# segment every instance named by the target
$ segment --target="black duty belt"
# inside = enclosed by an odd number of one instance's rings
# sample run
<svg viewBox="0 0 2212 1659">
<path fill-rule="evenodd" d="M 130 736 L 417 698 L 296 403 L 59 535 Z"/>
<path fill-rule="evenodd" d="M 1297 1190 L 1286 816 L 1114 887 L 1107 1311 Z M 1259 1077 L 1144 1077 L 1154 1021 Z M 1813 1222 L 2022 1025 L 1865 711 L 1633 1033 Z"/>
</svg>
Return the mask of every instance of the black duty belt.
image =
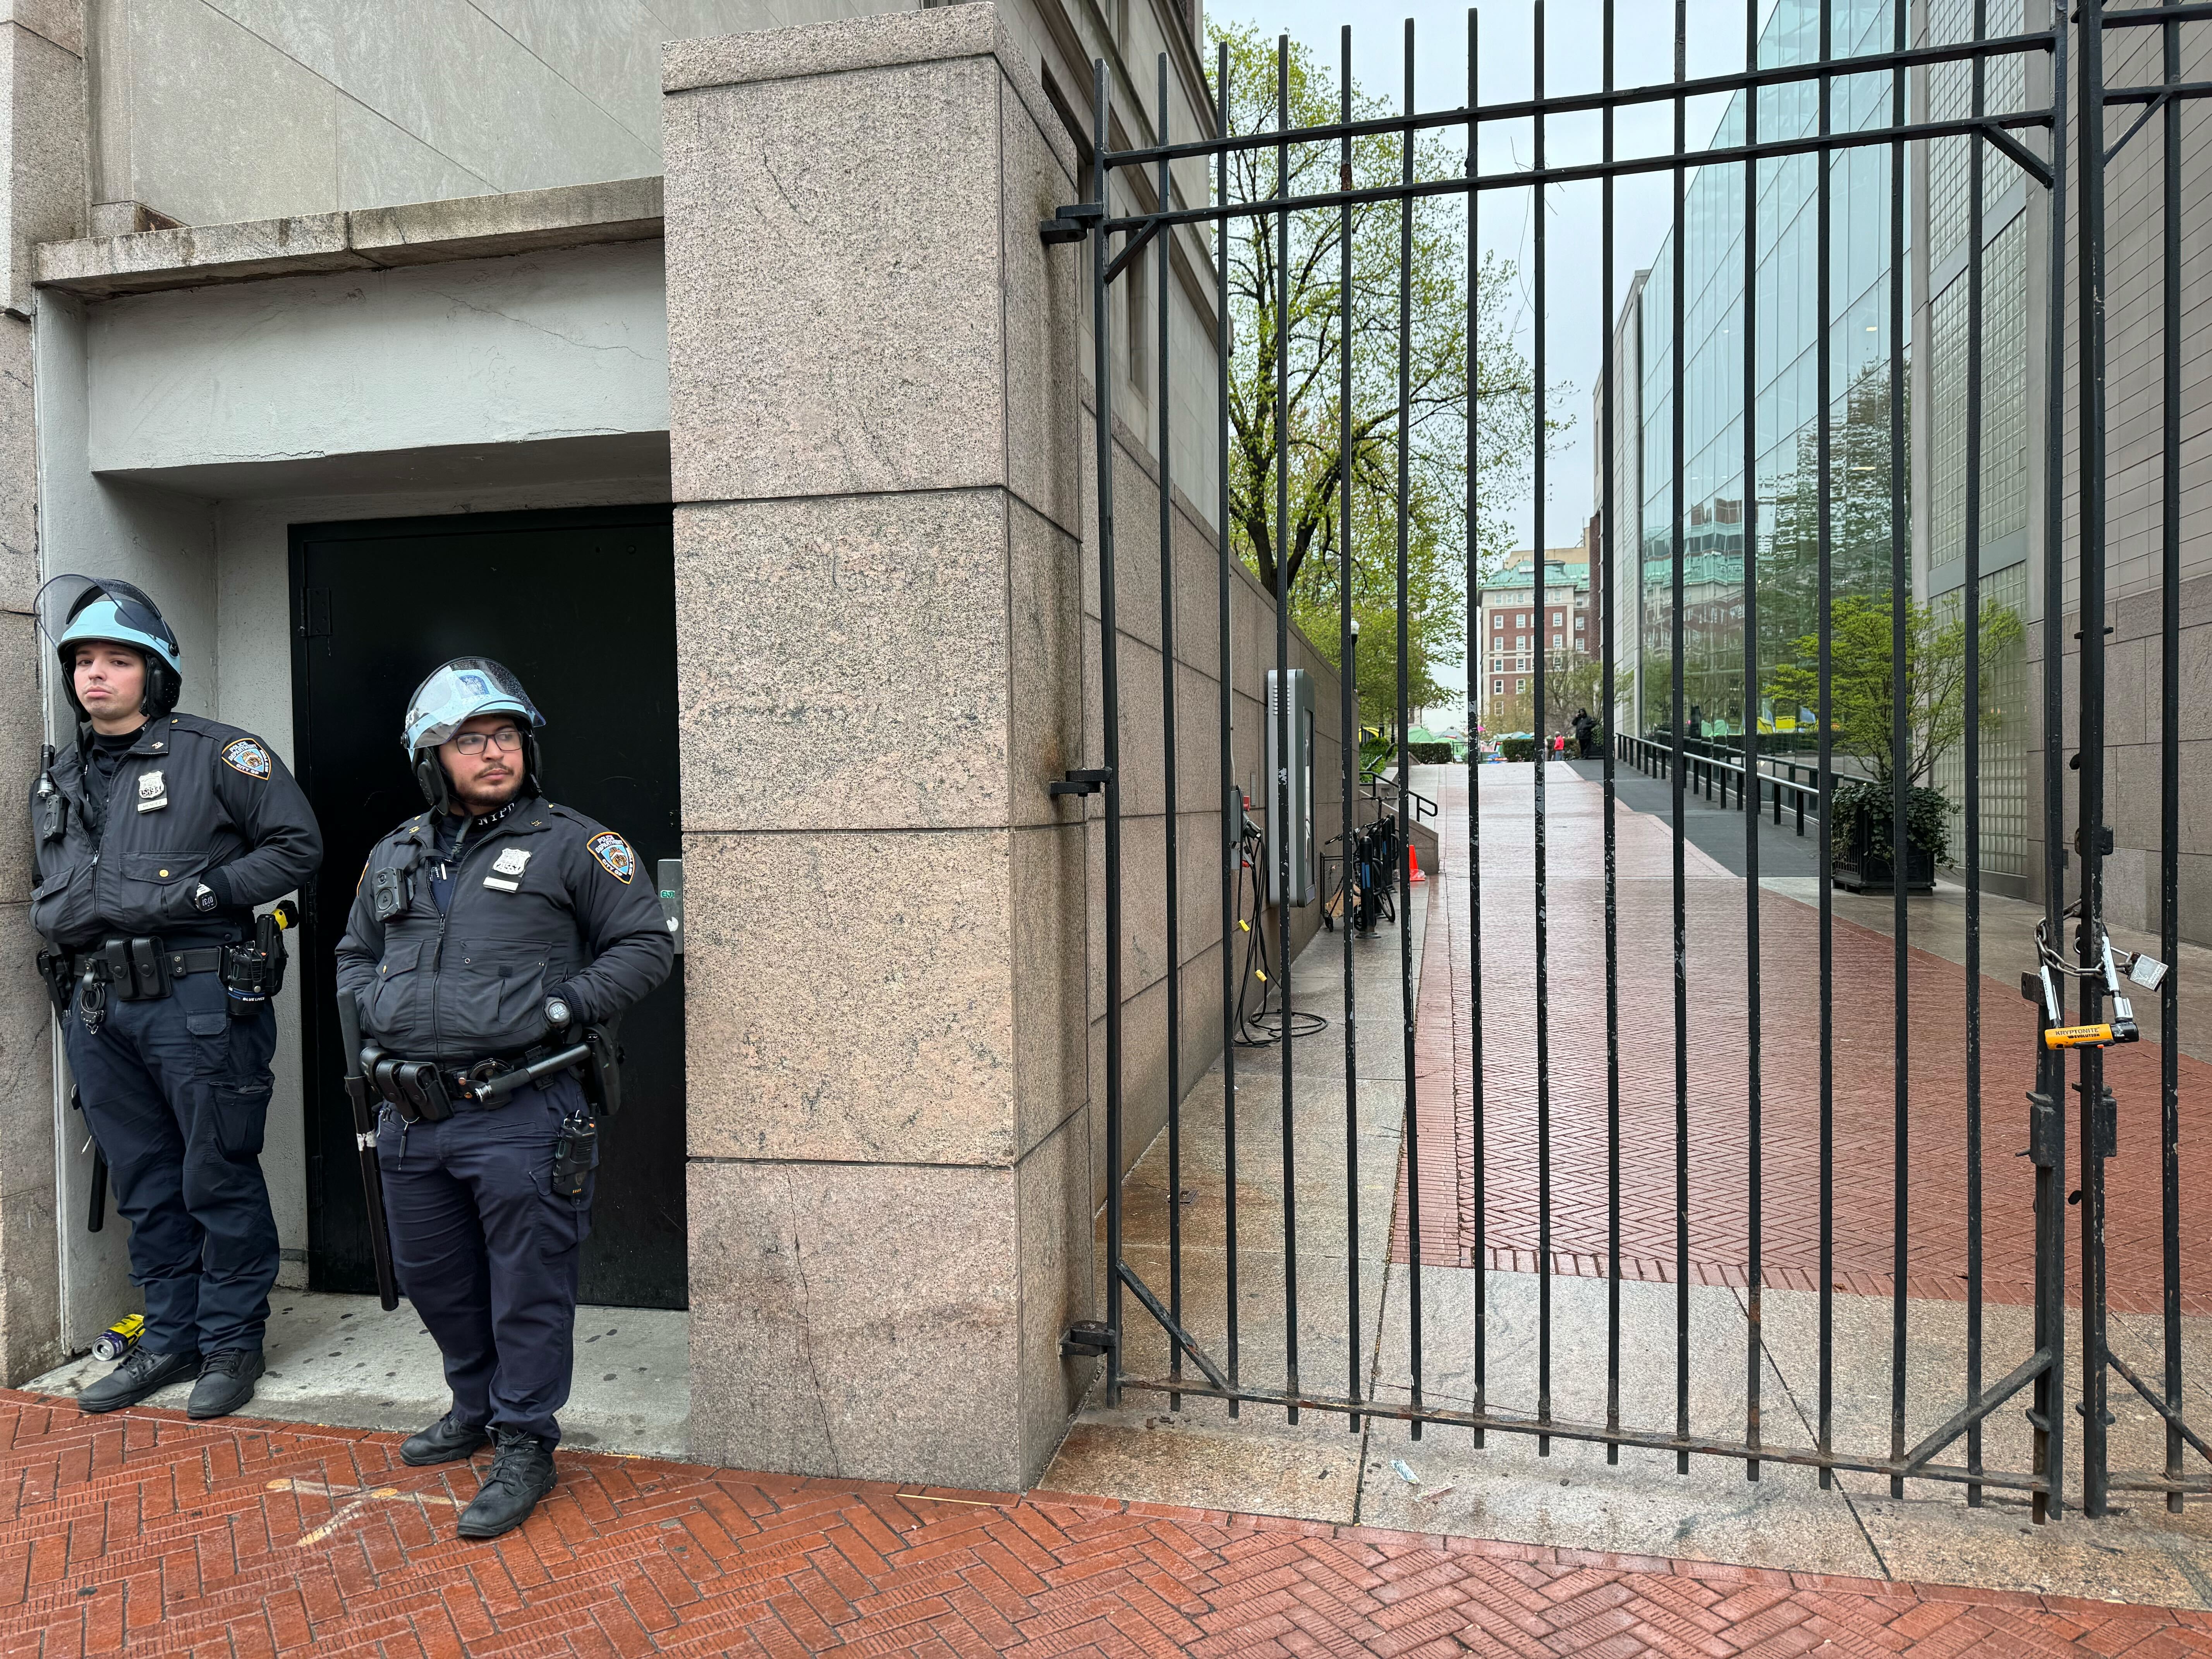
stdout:
<svg viewBox="0 0 2212 1659">
<path fill-rule="evenodd" d="M 222 965 L 222 946 L 211 946 L 202 948 L 158 952 L 166 958 L 169 976 L 173 979 L 195 973 L 219 971 Z M 82 979 L 89 967 L 98 982 L 114 983 L 126 975 L 118 973 L 112 959 L 101 954 L 89 953 L 70 958 L 71 977 Z"/>
<path fill-rule="evenodd" d="M 504 1091 L 484 1097 L 477 1094 L 478 1086 L 497 1078 L 529 1068 L 556 1052 L 543 1043 L 508 1055 L 489 1057 L 469 1065 L 429 1060 L 410 1060 L 372 1048 L 363 1051 L 364 1074 L 371 1089 L 392 1106 L 404 1122 L 443 1121 L 457 1109 L 492 1109 L 505 1103 L 511 1091 Z"/>
<path fill-rule="evenodd" d="M 87 987 L 87 995 L 126 1001 L 152 1000 L 168 996 L 173 979 L 197 973 L 222 971 L 226 946 L 213 946 L 171 950 L 157 937 L 111 938 L 94 950 L 74 953 L 40 952 L 39 969 L 53 989 L 58 1008 L 65 1006 L 69 994 L 80 983 Z"/>
</svg>

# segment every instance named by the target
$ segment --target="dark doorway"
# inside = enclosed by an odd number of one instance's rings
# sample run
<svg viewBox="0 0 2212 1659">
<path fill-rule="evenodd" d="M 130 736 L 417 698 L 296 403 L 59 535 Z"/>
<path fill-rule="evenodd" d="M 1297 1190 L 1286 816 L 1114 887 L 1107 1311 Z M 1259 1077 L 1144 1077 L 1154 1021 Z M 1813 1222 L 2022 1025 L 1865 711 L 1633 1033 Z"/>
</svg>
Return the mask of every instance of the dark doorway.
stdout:
<svg viewBox="0 0 2212 1659">
<path fill-rule="evenodd" d="M 672 512 L 665 505 L 298 526 L 291 532 L 296 770 L 323 826 L 327 853 L 318 887 L 306 895 L 304 946 L 296 966 L 304 998 L 311 1285 L 320 1291 L 368 1292 L 374 1285 L 331 992 L 334 954 L 369 847 L 422 805 L 400 745 L 400 724 L 408 693 L 437 664 L 460 653 L 491 654 L 518 672 L 546 719 L 544 773 L 549 796 L 629 836 L 650 881 L 659 860 L 680 856 Z M 625 1110 L 605 1132 L 592 1231 L 582 1262 L 582 1299 L 602 1304 L 677 1308 L 687 1306 L 682 974 L 630 1012 L 623 1024 Z"/>
</svg>

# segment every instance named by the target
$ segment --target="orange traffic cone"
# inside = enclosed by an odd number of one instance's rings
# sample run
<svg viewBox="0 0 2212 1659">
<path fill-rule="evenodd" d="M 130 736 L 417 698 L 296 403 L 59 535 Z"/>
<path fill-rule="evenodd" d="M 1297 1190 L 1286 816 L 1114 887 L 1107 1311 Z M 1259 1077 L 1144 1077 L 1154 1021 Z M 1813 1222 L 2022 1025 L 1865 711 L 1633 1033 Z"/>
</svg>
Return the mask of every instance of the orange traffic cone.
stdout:
<svg viewBox="0 0 2212 1659">
<path fill-rule="evenodd" d="M 1409 872 L 1408 885 L 1424 884 L 1427 879 L 1419 865 L 1417 851 L 1410 843 L 1407 849 Z"/>
</svg>

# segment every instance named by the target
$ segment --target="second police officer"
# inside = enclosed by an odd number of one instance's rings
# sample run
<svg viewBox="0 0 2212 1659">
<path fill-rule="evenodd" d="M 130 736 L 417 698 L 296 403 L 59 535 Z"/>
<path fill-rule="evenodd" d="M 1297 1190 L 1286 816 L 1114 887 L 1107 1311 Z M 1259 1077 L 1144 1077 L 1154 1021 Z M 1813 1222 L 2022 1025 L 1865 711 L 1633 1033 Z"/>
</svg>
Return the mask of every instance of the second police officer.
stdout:
<svg viewBox="0 0 2212 1659">
<path fill-rule="evenodd" d="M 246 1404 L 263 1370 L 262 1342 L 280 1247 L 258 1158 L 272 1087 L 271 922 L 255 931 L 254 908 L 309 882 L 321 862 L 321 835 L 301 790 L 263 741 L 240 729 L 173 711 L 183 686 L 176 635 L 143 592 L 121 580 L 61 575 L 42 587 L 35 608 L 57 653 L 67 700 L 81 721 L 73 743 L 48 750 L 30 801 L 36 861 L 30 921 L 48 946 L 39 960 L 61 1018 L 70 1073 L 131 1231 L 131 1278 L 145 1297 L 143 1336 L 120 1364 L 78 1395 L 80 1410 L 94 1413 L 134 1404 L 175 1381 L 197 1376 L 187 1409 L 195 1419 L 224 1415 Z"/>
<path fill-rule="evenodd" d="M 556 1482 L 551 1454 L 570 1384 L 580 1249 L 589 1231 L 596 1139 L 585 1086 L 573 1071 L 558 1071 L 486 1103 L 470 1096 L 471 1086 L 563 1051 L 583 1028 L 607 1025 L 669 975 L 674 951 L 654 891 L 624 837 L 541 796 L 537 732 L 544 722 L 516 678 L 492 659 L 464 656 L 434 671 L 412 696 L 403 738 L 429 810 L 400 825 L 371 849 L 337 957 L 337 995 L 357 999 L 364 1044 L 385 1055 L 376 1146 L 398 1280 L 441 1350 L 453 1402 L 448 1413 L 402 1445 L 404 1461 L 416 1466 L 467 1459 L 490 1439 L 494 1461 L 457 1528 L 462 1537 L 492 1538 L 519 1526 Z"/>
</svg>

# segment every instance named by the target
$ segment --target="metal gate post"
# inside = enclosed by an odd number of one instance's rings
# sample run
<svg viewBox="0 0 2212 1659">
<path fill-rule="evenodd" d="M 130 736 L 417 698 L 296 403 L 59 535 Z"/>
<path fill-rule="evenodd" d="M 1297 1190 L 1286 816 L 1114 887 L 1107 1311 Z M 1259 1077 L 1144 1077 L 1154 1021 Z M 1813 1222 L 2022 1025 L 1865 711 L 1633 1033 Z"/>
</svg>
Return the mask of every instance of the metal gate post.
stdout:
<svg viewBox="0 0 2212 1659">
<path fill-rule="evenodd" d="M 1121 1146 L 1123 1107 L 1118 662 L 1115 576 L 1111 325 L 1107 273 L 1109 179 L 1105 159 L 1109 143 L 1110 82 L 1103 59 L 1094 64 L 1093 194 L 1102 211 L 1091 235 L 1094 311 L 1094 386 L 1097 431 L 1097 499 L 1100 606 L 1104 836 L 1106 1147 L 1108 1182 L 1106 1320 L 1112 1343 L 1106 1354 L 1108 1407 L 1118 1406 L 1121 1376 L 1123 1176 Z"/>
<path fill-rule="evenodd" d="M 2079 441 L 2080 673 L 2077 849 L 2081 860 L 2080 968 L 2092 969 L 2103 940 L 2103 770 L 2105 744 L 2105 348 L 2103 0 L 2081 0 L 2079 70 L 2082 170 L 2078 250 L 2081 337 Z M 2077 1111 L 2082 1170 L 2081 1187 L 2082 1509 L 2092 1518 L 2106 1514 L 2108 1479 L 2107 1407 L 2101 1051 L 2093 1047 L 2081 1050 Z M 2081 1020 L 2097 1022 L 2103 994 L 2100 980 L 2084 975 Z"/>
</svg>

